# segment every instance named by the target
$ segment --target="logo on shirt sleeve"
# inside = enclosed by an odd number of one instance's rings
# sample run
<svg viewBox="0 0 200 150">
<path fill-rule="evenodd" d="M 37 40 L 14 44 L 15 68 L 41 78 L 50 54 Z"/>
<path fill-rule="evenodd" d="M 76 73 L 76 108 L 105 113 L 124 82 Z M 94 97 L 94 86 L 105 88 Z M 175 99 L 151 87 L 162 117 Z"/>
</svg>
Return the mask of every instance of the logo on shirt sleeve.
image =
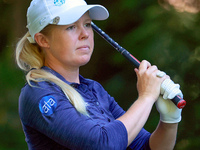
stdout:
<svg viewBox="0 0 200 150">
<path fill-rule="evenodd" d="M 46 96 L 42 98 L 39 103 L 39 108 L 42 114 L 46 115 L 44 116 L 49 116 L 54 113 L 54 109 L 55 110 L 57 106 L 57 102 L 55 98 L 52 96 Z"/>
</svg>

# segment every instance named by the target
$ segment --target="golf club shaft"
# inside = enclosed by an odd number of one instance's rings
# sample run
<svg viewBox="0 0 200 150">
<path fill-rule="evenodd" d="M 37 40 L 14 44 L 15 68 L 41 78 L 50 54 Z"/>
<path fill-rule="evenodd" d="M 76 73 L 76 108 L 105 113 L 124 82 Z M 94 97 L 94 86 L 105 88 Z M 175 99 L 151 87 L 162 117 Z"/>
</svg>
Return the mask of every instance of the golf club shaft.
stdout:
<svg viewBox="0 0 200 150">
<path fill-rule="evenodd" d="M 102 37 L 110 44 L 120 53 L 129 61 L 136 67 L 139 68 L 140 62 L 139 60 L 138 60 L 125 49 L 122 47 L 108 35 L 103 31 L 96 25 L 92 22 L 92 26 L 93 30 L 94 30 Z M 186 104 L 186 101 L 184 100 L 180 97 L 179 96 L 175 96 L 172 100 L 172 101 L 179 109 L 183 108 Z"/>
</svg>

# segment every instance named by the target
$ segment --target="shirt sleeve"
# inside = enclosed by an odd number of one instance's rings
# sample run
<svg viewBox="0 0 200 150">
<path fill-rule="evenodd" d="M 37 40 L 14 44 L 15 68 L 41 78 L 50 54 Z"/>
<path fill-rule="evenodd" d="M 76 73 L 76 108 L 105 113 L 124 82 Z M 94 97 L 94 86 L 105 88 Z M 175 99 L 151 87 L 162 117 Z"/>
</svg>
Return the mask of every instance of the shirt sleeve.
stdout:
<svg viewBox="0 0 200 150">
<path fill-rule="evenodd" d="M 109 95 L 110 104 L 110 108 L 109 108 L 114 118 L 116 119 L 123 115 L 125 112 L 118 104 L 114 99 L 114 98 Z"/>
<path fill-rule="evenodd" d="M 150 133 L 143 128 L 139 133 L 132 143 L 131 143 L 127 149 L 128 150 L 151 150 L 149 144 L 149 139 L 151 135 Z"/>
<path fill-rule="evenodd" d="M 20 107 L 21 117 L 23 123 L 28 126 L 38 131 L 61 145 L 65 146 L 66 148 L 71 149 L 94 150 L 92 149 L 98 150 L 107 149 L 122 150 L 126 149 L 127 145 L 127 132 L 125 127 L 121 121 L 115 120 L 111 122 L 104 125 L 96 123 L 92 118 L 79 114 L 67 99 L 62 92 L 51 92 L 51 90 L 41 89 L 33 87 L 28 97 L 24 98 L 22 93 L 21 99 L 26 99 Z M 46 97 L 49 97 L 48 101 L 44 101 Z M 54 108 L 50 107 L 51 103 Z M 40 110 L 43 106 L 43 111 Z M 48 114 L 44 113 L 48 111 Z"/>
</svg>

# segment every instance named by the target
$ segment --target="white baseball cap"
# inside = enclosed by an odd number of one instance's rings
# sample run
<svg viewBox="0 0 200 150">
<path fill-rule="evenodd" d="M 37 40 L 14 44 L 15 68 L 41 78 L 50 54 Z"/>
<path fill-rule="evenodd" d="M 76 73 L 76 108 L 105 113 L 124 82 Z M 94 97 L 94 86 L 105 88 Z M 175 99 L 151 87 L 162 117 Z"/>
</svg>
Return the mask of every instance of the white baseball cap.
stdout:
<svg viewBox="0 0 200 150">
<path fill-rule="evenodd" d="M 87 5 L 87 3 L 83 0 L 32 0 L 27 12 L 27 27 L 31 36 L 31 37 L 26 38 L 28 39 L 30 43 L 35 43 L 34 37 L 36 33 L 40 32 L 45 27 L 49 24 L 64 25 L 72 24 L 73 23 L 77 21 L 85 12 L 89 11 L 89 15 L 92 20 L 104 20 L 108 18 L 109 14 L 106 8 L 100 5 Z"/>
</svg>

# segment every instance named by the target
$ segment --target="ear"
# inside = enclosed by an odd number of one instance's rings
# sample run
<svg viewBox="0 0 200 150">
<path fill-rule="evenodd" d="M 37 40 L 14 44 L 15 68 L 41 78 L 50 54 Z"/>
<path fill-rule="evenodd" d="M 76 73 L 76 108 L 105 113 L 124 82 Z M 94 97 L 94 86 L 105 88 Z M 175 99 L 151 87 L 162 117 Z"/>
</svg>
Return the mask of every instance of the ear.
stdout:
<svg viewBox="0 0 200 150">
<path fill-rule="evenodd" d="M 34 39 L 35 37 L 35 40 L 39 46 L 45 48 L 49 48 L 49 43 L 47 37 L 41 33 L 36 33 Z"/>
</svg>

